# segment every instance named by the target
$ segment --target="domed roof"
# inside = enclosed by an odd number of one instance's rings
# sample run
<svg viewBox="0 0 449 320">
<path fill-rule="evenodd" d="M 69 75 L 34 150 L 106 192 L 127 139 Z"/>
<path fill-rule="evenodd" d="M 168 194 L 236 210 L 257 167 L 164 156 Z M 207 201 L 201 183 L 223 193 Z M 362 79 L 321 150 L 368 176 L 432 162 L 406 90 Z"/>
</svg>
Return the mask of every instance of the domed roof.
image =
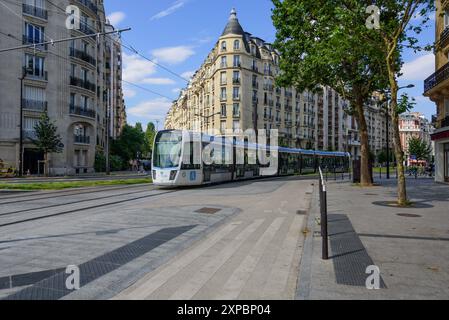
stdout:
<svg viewBox="0 0 449 320">
<path fill-rule="evenodd" d="M 228 22 L 222 34 L 222 36 L 224 36 L 230 34 L 242 35 L 244 37 L 245 33 L 237 18 L 237 13 L 235 9 L 232 9 Z"/>
</svg>

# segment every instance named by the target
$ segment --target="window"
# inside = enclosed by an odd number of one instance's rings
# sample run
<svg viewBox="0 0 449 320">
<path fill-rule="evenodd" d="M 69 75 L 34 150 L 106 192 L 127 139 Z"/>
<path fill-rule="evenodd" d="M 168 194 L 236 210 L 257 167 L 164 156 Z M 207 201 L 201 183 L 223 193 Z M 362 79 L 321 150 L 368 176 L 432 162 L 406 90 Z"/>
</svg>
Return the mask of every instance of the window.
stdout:
<svg viewBox="0 0 449 320">
<path fill-rule="evenodd" d="M 221 68 L 223 68 L 227 67 L 227 58 L 226 56 L 222 56 L 221 59 Z"/>
<path fill-rule="evenodd" d="M 240 129 L 240 123 L 237 119 L 237 121 L 233 121 L 233 131 L 241 130 Z"/>
<path fill-rule="evenodd" d="M 444 101 L 444 109 L 443 111 L 445 116 L 449 116 L 449 99 L 445 98 Z"/>
<path fill-rule="evenodd" d="M 240 48 L 240 41 L 239 40 L 235 40 L 234 43 L 234 50 L 239 50 Z"/>
<path fill-rule="evenodd" d="M 39 118 L 35 118 L 27 117 L 25 115 L 23 125 L 24 131 L 30 132 L 34 132 L 35 131 L 34 128 L 39 122 Z"/>
<path fill-rule="evenodd" d="M 75 93 L 71 93 L 70 96 L 70 106 L 73 107 L 75 106 L 76 102 L 76 95 Z"/>
<path fill-rule="evenodd" d="M 225 87 L 223 88 L 221 88 L 221 95 L 220 93 L 221 100 L 226 100 L 227 98 L 227 92 Z"/>
<path fill-rule="evenodd" d="M 79 136 L 86 136 L 86 128 L 82 125 L 81 124 L 77 124 L 76 126 L 75 124 L 74 131 L 74 135 Z"/>
<path fill-rule="evenodd" d="M 88 73 L 87 69 L 82 68 L 81 71 L 81 79 L 86 82 L 87 80 L 87 75 Z"/>
<path fill-rule="evenodd" d="M 88 110 L 89 108 L 89 98 L 86 96 L 81 96 L 81 106 L 84 110 Z"/>
<path fill-rule="evenodd" d="M 220 125 L 220 129 L 221 133 L 225 133 L 226 129 L 226 121 L 221 121 Z"/>
<path fill-rule="evenodd" d="M 46 94 L 45 89 L 42 88 L 29 86 L 25 85 L 24 88 L 24 99 L 34 101 L 38 101 L 42 102 L 46 100 Z"/>
<path fill-rule="evenodd" d="M 27 43 L 39 43 L 44 42 L 44 28 L 40 26 L 34 25 L 30 23 L 26 22 L 25 25 L 25 36 Z"/>
<path fill-rule="evenodd" d="M 25 57 L 25 66 L 27 69 L 27 74 L 32 76 L 39 77 L 44 77 L 44 58 L 28 54 L 26 54 Z"/>
<path fill-rule="evenodd" d="M 221 85 L 225 85 L 227 83 L 226 72 L 221 72 L 220 75 L 220 83 Z"/>
<path fill-rule="evenodd" d="M 227 114 L 226 109 L 226 104 L 221 104 L 221 115 L 222 117 L 226 117 Z"/>
<path fill-rule="evenodd" d="M 75 77 L 76 75 L 76 66 L 75 64 L 71 64 L 71 71 L 70 73 L 71 77 Z"/>
<path fill-rule="evenodd" d="M 240 114 L 240 105 L 238 103 L 234 103 L 233 106 L 233 115 L 234 117 L 238 117 Z"/>
<path fill-rule="evenodd" d="M 449 10 L 446 10 L 444 14 L 444 26 L 445 28 L 449 26 Z"/>
<path fill-rule="evenodd" d="M 227 49 L 226 41 L 223 41 L 221 44 L 221 49 L 222 51 L 226 51 Z"/>
<path fill-rule="evenodd" d="M 233 65 L 235 67 L 240 67 L 241 65 L 240 61 L 240 57 L 239 55 L 235 55 L 233 61 L 234 62 Z"/>
<path fill-rule="evenodd" d="M 233 84 L 239 84 L 241 83 L 240 76 L 240 72 L 238 71 L 234 71 L 233 74 Z"/>
<path fill-rule="evenodd" d="M 240 97 L 240 88 L 238 87 L 233 87 L 233 99 L 239 99 Z"/>
</svg>

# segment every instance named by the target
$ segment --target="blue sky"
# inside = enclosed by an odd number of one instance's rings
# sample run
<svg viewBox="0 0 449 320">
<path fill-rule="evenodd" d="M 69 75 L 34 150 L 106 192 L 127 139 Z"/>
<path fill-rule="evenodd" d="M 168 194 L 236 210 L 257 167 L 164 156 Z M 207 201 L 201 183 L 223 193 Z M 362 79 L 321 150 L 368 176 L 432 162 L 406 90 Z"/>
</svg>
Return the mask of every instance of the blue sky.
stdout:
<svg viewBox="0 0 449 320">
<path fill-rule="evenodd" d="M 271 19 L 272 0 L 247 0 L 243 1 L 231 0 L 136 0 L 129 1 L 116 0 L 105 0 L 106 11 L 112 21 L 118 28 L 131 27 L 132 31 L 123 34 L 124 44 L 132 46 L 144 55 L 165 66 L 177 74 L 187 77 L 199 67 L 217 40 L 225 26 L 231 9 L 236 8 L 240 22 L 245 30 L 269 42 L 275 40 L 275 31 Z M 141 122 L 145 125 L 149 122 L 159 120 L 159 128 L 163 127 L 163 120 L 172 100 L 177 98 L 179 89 L 185 87 L 186 82 L 164 70 L 124 49 L 124 79 L 150 90 L 160 93 L 162 97 L 124 83 L 129 124 Z M 404 76 L 401 80 L 401 85 L 415 84 L 415 88 L 402 91 L 417 99 L 415 110 L 423 113 L 428 117 L 435 113 L 435 105 L 422 95 L 424 79 L 434 72 L 434 54 L 405 52 Z M 420 37 L 423 42 L 431 42 L 434 38 L 433 21 Z"/>
</svg>

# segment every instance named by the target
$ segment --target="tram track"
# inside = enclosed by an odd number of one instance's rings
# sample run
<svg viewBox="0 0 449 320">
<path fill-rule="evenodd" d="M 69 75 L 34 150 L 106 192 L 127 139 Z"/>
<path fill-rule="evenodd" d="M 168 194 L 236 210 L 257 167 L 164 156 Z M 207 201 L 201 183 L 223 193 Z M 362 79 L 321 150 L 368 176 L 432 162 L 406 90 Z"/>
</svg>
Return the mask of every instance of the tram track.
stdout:
<svg viewBox="0 0 449 320">
<path fill-rule="evenodd" d="M 18 201 L 1 202 L 3 200 L 20 199 L 20 202 L 28 202 L 36 200 L 48 199 L 65 197 L 69 196 L 86 194 L 104 192 L 117 190 L 137 188 L 151 185 L 153 184 L 139 184 L 137 185 L 131 185 L 116 187 L 103 188 L 99 189 L 98 187 L 77 189 L 64 190 L 57 192 L 46 192 L 40 193 L 38 192 L 27 195 L 23 194 L 12 197 L 0 197 L 0 201 L 0 205 L 7 204 L 13 204 Z M 23 197 L 35 197 L 31 199 L 23 199 Z M 82 191 L 80 192 L 73 192 L 75 191 Z"/>
<path fill-rule="evenodd" d="M 171 191 L 162 192 L 155 194 L 153 194 L 136 197 L 104 203 L 89 206 L 80 208 L 72 209 L 67 210 L 55 213 L 32 217 L 5 223 L 0 223 L 0 228 L 3 227 L 20 224 L 22 223 L 45 219 L 48 218 L 60 216 L 89 210 L 94 209 L 111 206 L 112 205 L 116 205 L 133 201 L 148 198 L 154 197 L 162 195 L 174 193 L 180 190 L 169 190 Z M 92 199 L 92 201 L 101 200 L 100 197 L 96 199 Z M 114 195 L 107 198 L 116 197 L 120 195 Z M 145 192 L 151 191 L 150 189 Z M 69 203 L 63 204 L 68 205 Z"/>
<path fill-rule="evenodd" d="M 69 205 L 76 204 L 93 201 L 101 200 L 115 197 L 119 196 L 123 196 L 140 193 L 146 192 L 154 190 L 155 189 L 147 189 L 139 191 L 133 190 L 135 191 L 119 194 L 115 194 L 106 196 L 87 199 L 72 201 L 63 203 L 55 204 L 44 206 L 33 208 L 25 209 L 14 211 L 2 213 L 0 213 L 0 217 L 6 216 L 14 214 L 18 214 L 33 211 L 37 211 L 37 210 L 54 208 Z"/>
</svg>

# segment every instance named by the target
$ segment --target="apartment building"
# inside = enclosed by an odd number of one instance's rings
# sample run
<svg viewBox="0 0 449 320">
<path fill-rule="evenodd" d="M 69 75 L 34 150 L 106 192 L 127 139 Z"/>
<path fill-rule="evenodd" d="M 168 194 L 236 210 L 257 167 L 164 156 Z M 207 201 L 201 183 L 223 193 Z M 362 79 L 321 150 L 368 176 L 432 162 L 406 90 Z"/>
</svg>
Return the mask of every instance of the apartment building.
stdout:
<svg viewBox="0 0 449 320">
<path fill-rule="evenodd" d="M 29 138 L 35 136 L 34 127 L 45 109 L 55 123 L 64 143 L 63 153 L 50 154 L 49 161 L 50 174 L 57 175 L 89 173 L 94 171 L 95 152 L 102 152 L 105 145 L 108 107 L 113 106 L 115 114 L 113 128 L 120 127 L 124 120 L 124 105 L 120 87 L 121 67 L 119 46 L 113 44 L 113 50 L 108 49 L 107 38 L 101 36 L 73 40 L 52 45 L 37 45 L 33 47 L 0 53 L 0 133 L 0 159 L 19 167 L 20 133 L 20 111 L 23 106 L 23 171 L 33 173 L 42 172 L 38 165 L 43 158 L 43 154 L 37 151 Z M 25 0 L 5 3 L 0 12 L 0 48 L 15 47 L 24 44 L 36 44 L 53 39 L 62 39 L 102 32 L 110 28 L 106 22 L 103 0 L 61 0 L 56 4 L 46 0 Z M 71 29 L 66 27 L 67 15 L 64 9 L 70 5 L 78 7 L 80 12 L 80 21 L 79 28 Z M 21 102 L 21 80 L 23 76 L 23 96 Z M 109 60 L 113 51 L 113 63 Z M 110 130 L 114 135 L 119 131 Z"/>
<path fill-rule="evenodd" d="M 401 115 L 399 121 L 399 125 L 401 144 L 405 154 L 407 158 L 407 165 L 414 161 L 411 157 L 412 156 L 409 151 L 409 141 L 412 137 L 419 138 L 429 145 L 431 145 L 431 134 L 433 130 L 430 122 L 426 119 L 424 115 L 418 112 L 410 112 Z"/>
<path fill-rule="evenodd" d="M 207 58 L 169 110 L 164 128 L 208 131 L 214 129 L 225 135 L 226 130 L 278 129 L 281 145 L 293 147 L 312 148 L 326 150 L 347 150 L 346 128 L 348 115 L 343 111 L 347 104 L 334 90 L 323 86 L 321 93 L 298 92 L 293 88 L 280 88 L 275 86 L 275 78 L 279 72 L 279 54 L 269 43 L 244 31 L 238 20 L 236 11 L 232 10 L 227 25 Z"/>
<path fill-rule="evenodd" d="M 435 118 L 435 130 L 431 137 L 434 142 L 435 160 L 435 180 L 441 182 L 449 182 L 449 53 L 449 1 L 445 0 L 436 0 L 436 9 L 435 24 L 436 28 L 435 33 L 436 37 L 435 46 L 435 62 L 436 71 L 424 81 L 424 95 L 432 100 L 436 104 L 437 110 L 437 114 Z"/>
</svg>

